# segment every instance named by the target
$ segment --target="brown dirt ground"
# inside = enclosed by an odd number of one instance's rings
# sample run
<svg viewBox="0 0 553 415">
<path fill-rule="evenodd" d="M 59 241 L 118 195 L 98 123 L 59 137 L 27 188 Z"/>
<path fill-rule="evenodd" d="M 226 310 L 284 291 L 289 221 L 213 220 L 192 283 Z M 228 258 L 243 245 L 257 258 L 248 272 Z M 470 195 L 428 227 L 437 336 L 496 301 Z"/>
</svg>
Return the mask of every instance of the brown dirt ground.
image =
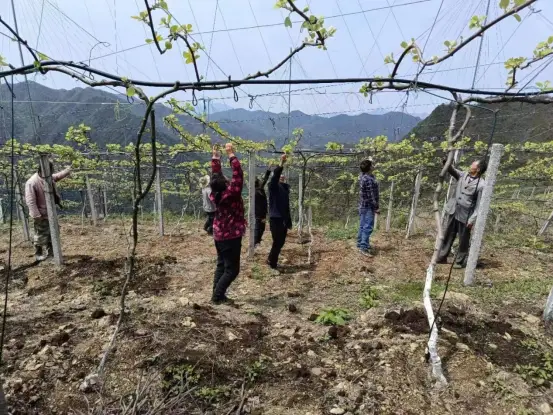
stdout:
<svg viewBox="0 0 553 415">
<path fill-rule="evenodd" d="M 373 259 L 359 256 L 352 240 L 330 240 L 322 229 L 316 231 L 312 264 L 307 264 L 307 244 L 300 244 L 296 231 L 291 234 L 283 251 L 283 273 L 274 276 L 264 263 L 271 237 L 268 233 L 253 262 L 248 261 L 244 239 L 241 274 L 228 294 L 237 301 L 237 307 L 209 305 L 216 252 L 211 238 L 202 233 L 200 222 L 186 222 L 171 236 L 157 237 L 151 224 L 141 226 L 137 274 L 129 289 L 125 321 L 108 364 L 102 391 L 85 394 L 78 389 L 85 376 L 94 371 L 117 320 L 128 240 L 125 231 L 129 225 L 114 219 L 95 228 L 66 220 L 61 223 L 65 266 L 57 267 L 49 261 L 30 268 L 32 249 L 16 238 L 13 259 L 15 274 L 9 288 L 4 374 L 9 403 L 16 414 L 53 414 L 86 413 L 122 413 L 122 405 L 132 401 L 139 382 L 148 382 L 149 393 L 159 399 L 180 381 L 183 401 L 171 414 L 233 414 L 242 403 L 243 414 L 327 414 L 336 407 L 353 414 L 508 414 L 539 413 L 539 406 L 553 401 L 549 383 L 538 387 L 520 377 L 517 365 L 541 365 L 543 352 L 551 350 L 552 342 L 538 319 L 553 278 L 553 262 L 550 257 L 530 254 L 513 248 L 495 252 L 486 247 L 477 279 L 484 284 L 469 288 L 461 286 L 463 272 L 455 270 L 441 317 L 439 350 L 450 386 L 442 391 L 434 388 L 424 356 L 428 327 L 420 301 L 426 266 L 432 250 L 432 236 L 417 235 L 406 241 L 403 234 L 377 232 L 374 241 L 378 251 Z M 310 316 L 330 307 L 347 309 L 354 319 L 336 332 L 309 320 Z M 379 293 L 376 306 L 368 310 L 360 304 L 361 293 L 368 285 Z M 440 265 L 434 292 L 436 309 L 448 269 Z M 7 237 L 0 236 L 2 260 L 6 257 Z M 92 312 L 101 308 L 107 315 L 94 320 Z M 291 303 L 298 311 L 288 311 Z"/>
</svg>

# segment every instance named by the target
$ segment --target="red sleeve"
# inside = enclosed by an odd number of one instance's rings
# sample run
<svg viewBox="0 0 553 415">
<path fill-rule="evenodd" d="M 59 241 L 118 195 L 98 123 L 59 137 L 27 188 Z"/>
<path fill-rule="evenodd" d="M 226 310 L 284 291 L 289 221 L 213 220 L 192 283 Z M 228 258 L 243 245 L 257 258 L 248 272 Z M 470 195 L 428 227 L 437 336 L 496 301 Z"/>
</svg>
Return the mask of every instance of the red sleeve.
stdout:
<svg viewBox="0 0 553 415">
<path fill-rule="evenodd" d="M 212 173 L 221 173 L 222 168 L 221 167 L 221 163 L 220 159 L 216 159 L 212 158 L 211 165 L 212 163 Z"/>
<path fill-rule="evenodd" d="M 229 192 L 235 194 L 241 194 L 243 186 L 243 172 L 239 161 L 236 157 L 230 158 L 230 163 L 233 171 L 232 175 L 232 179 L 228 188 Z"/>
</svg>

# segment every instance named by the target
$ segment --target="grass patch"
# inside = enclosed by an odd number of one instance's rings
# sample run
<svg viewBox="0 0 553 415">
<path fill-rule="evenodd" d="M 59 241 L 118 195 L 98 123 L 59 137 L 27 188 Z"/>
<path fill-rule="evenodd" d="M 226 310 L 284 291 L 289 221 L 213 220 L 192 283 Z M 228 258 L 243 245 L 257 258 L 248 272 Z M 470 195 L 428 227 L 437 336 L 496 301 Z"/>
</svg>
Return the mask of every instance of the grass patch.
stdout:
<svg viewBox="0 0 553 415">
<path fill-rule="evenodd" d="M 388 293 L 388 297 L 392 302 L 401 303 L 410 303 L 414 301 L 422 301 L 424 285 L 424 281 L 408 281 L 399 283 L 391 287 Z M 431 289 L 431 298 L 437 298 L 439 293 L 443 292 L 444 286 L 442 283 L 434 282 Z"/>
<path fill-rule="evenodd" d="M 345 240 L 356 239 L 358 234 L 358 227 L 354 224 L 350 224 L 346 229 L 343 223 L 335 222 L 330 224 L 326 229 L 325 236 L 330 239 L 335 240 Z"/>
</svg>

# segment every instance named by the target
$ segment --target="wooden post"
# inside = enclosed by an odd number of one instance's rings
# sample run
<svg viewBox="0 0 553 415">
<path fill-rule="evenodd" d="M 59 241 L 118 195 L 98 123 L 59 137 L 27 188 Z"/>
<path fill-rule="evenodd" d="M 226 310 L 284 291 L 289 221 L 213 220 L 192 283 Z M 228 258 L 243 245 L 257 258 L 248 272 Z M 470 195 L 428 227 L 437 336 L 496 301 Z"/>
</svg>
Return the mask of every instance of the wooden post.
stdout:
<svg viewBox="0 0 553 415">
<path fill-rule="evenodd" d="M 248 215 L 249 225 L 249 243 L 248 256 L 251 260 L 254 257 L 255 245 L 255 192 L 256 156 L 255 152 L 251 151 L 249 154 L 249 161 L 248 170 L 249 210 Z"/>
<path fill-rule="evenodd" d="M 22 224 L 23 237 L 26 242 L 31 240 L 29 230 L 28 222 L 23 205 L 23 196 L 22 196 L 20 184 L 16 169 L 14 169 L 15 196 L 16 200 L 16 206 L 18 214 Z"/>
<path fill-rule="evenodd" d="M 44 188 L 49 224 L 55 265 L 63 265 L 63 257 L 62 253 L 59 229 L 59 225 L 56 207 L 52 177 L 52 173 L 50 170 L 50 163 L 48 155 L 40 155 L 40 161 L 41 173 L 44 180 Z"/>
<path fill-rule="evenodd" d="M 156 198 L 157 211 L 159 224 L 159 232 L 160 236 L 164 236 L 164 228 L 163 205 L 163 199 L 161 183 L 161 171 L 158 165 L 156 172 L 156 190 L 155 194 Z"/>
<path fill-rule="evenodd" d="M 465 271 L 464 285 L 472 285 L 474 282 L 476 267 L 482 244 L 487 219 L 489 212 L 501 156 L 505 147 L 501 144 L 493 144 L 491 150 L 488 168 L 486 174 L 486 182 L 482 194 L 476 220 L 472 234 L 469 254 Z"/>
<path fill-rule="evenodd" d="M 98 217 L 95 203 L 94 198 L 94 196 L 88 175 L 85 176 L 87 190 L 87 194 L 89 202 L 90 209 L 92 222 L 94 226 L 97 226 L 98 222 Z"/>
<path fill-rule="evenodd" d="M 394 181 L 391 182 L 390 193 L 389 202 L 387 215 L 386 226 L 386 232 L 390 232 L 392 216 L 393 202 Z"/>
<path fill-rule="evenodd" d="M 408 223 L 406 239 L 410 236 L 415 229 L 415 223 L 416 213 L 418 202 L 422 177 L 422 171 L 420 168 L 416 177 L 411 209 Z"/>
</svg>

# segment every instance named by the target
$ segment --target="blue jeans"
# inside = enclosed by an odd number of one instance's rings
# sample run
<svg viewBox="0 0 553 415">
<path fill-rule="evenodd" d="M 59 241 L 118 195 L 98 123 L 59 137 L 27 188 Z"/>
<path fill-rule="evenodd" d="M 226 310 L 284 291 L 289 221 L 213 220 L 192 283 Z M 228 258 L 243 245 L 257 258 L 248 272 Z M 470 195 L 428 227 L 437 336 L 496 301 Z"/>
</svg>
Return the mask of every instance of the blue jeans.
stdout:
<svg viewBox="0 0 553 415">
<path fill-rule="evenodd" d="M 370 244 L 369 240 L 373 230 L 375 217 L 374 212 L 370 209 L 359 209 L 360 221 L 360 225 L 358 234 L 357 245 L 358 249 L 366 250 L 370 249 Z"/>
</svg>

